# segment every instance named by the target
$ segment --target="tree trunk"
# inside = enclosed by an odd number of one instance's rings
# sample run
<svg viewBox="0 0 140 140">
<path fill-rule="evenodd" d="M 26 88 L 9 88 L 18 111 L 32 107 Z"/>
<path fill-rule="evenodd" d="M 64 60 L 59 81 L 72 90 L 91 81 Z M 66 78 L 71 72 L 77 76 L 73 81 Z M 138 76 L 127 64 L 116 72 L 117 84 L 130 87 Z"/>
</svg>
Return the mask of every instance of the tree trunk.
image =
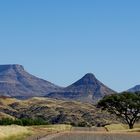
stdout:
<svg viewBox="0 0 140 140">
<path fill-rule="evenodd" d="M 134 124 L 130 123 L 129 125 L 129 129 L 133 129 Z"/>
</svg>

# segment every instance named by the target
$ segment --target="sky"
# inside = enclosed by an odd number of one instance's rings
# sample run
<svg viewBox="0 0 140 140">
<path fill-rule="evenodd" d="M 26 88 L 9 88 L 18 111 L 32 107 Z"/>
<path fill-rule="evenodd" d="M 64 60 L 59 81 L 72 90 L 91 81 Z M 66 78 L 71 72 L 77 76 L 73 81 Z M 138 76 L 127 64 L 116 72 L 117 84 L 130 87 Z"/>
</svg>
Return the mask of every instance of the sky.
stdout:
<svg viewBox="0 0 140 140">
<path fill-rule="evenodd" d="M 52 82 L 60 86 L 68 86 L 83 76 L 87 73 L 92 73 L 101 81 L 106 85 L 115 90 L 120 92 L 128 89 L 140 83 L 140 7 L 140 0 L 1 0 L 0 3 L 0 64 L 22 64 L 26 70 L 34 75 Z"/>
</svg>

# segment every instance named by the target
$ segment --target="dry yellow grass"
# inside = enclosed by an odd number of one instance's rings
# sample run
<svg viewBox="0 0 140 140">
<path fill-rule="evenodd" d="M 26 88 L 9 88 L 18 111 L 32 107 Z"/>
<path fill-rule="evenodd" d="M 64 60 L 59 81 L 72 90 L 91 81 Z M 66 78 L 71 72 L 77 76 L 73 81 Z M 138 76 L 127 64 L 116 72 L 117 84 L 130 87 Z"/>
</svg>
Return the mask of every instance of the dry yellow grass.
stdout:
<svg viewBox="0 0 140 140">
<path fill-rule="evenodd" d="M 127 127 L 125 125 L 121 124 L 112 124 L 110 125 L 106 125 L 105 128 L 109 131 L 123 130 L 127 129 Z"/>
<path fill-rule="evenodd" d="M 33 126 L 29 127 L 30 129 L 37 130 L 45 130 L 47 132 L 58 132 L 69 131 L 73 128 L 72 127 L 71 125 L 59 124 L 57 125 L 47 125 Z"/>
<path fill-rule="evenodd" d="M 134 128 L 133 129 L 129 129 L 128 125 L 122 124 L 113 124 L 109 125 L 106 125 L 105 128 L 110 132 L 115 131 L 128 132 L 140 132 L 140 124 L 135 124 Z"/>
<path fill-rule="evenodd" d="M 20 101 L 14 98 L 2 98 L 1 96 L 0 101 L 0 103 L 4 105 L 8 105 L 16 102 L 18 102 Z"/>
<path fill-rule="evenodd" d="M 67 131 L 71 130 L 72 126 L 70 125 L 60 124 L 58 125 L 48 125 L 45 127 L 49 130 L 60 131 Z"/>
<path fill-rule="evenodd" d="M 31 131 L 26 127 L 19 126 L 15 125 L 10 125 L 12 126 L 0 126 L 0 140 L 7 140 L 11 138 L 15 138 L 16 139 L 17 138 L 31 133 Z"/>
<path fill-rule="evenodd" d="M 65 125 L 61 124 L 63 125 L 51 125 L 35 126 L 26 127 L 14 125 L 8 126 L 0 126 L 0 140 L 19 140 L 23 139 L 29 135 L 33 135 L 33 138 L 35 134 L 35 136 L 46 135 L 52 133 L 67 131 L 69 131 L 71 129 L 71 125 Z"/>
</svg>

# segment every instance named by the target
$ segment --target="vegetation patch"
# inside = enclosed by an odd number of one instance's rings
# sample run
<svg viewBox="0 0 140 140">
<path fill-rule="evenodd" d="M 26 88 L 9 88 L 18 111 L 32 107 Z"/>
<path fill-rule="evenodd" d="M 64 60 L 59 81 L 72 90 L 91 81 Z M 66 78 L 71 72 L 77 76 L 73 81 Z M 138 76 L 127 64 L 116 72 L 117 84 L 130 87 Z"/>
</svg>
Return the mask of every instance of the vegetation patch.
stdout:
<svg viewBox="0 0 140 140">
<path fill-rule="evenodd" d="M 30 119 L 26 118 L 18 119 L 2 118 L 0 121 L 0 125 L 10 125 L 14 124 L 24 126 L 39 125 L 44 125 L 49 124 L 47 122 L 41 119 Z"/>
<path fill-rule="evenodd" d="M 1 112 L 6 116 L 4 117 L 0 117 L 0 119 L 5 118 L 11 118 L 11 117 L 17 121 L 7 120 L 2 120 L 1 124 L 16 124 L 25 126 L 28 125 L 36 125 L 57 124 L 69 124 L 75 126 L 85 127 L 100 126 L 104 126 L 107 124 L 116 123 L 116 119 L 117 118 L 105 111 L 103 112 L 95 106 L 93 104 L 85 103 L 84 104 L 80 102 L 72 101 L 57 100 L 53 99 L 43 98 L 35 97 L 37 98 L 31 98 L 27 100 L 18 100 L 11 98 L 0 98 L 1 106 L 0 104 Z"/>
</svg>

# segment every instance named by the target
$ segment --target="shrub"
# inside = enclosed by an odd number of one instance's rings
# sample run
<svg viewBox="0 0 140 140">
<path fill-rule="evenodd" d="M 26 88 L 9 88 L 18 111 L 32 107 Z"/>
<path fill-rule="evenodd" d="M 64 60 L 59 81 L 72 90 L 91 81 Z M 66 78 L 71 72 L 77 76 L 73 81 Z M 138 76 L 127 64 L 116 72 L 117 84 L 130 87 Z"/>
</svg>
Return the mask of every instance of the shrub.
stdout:
<svg viewBox="0 0 140 140">
<path fill-rule="evenodd" d="M 9 125 L 14 124 L 24 126 L 39 125 L 44 125 L 48 124 L 48 122 L 43 120 L 44 119 L 37 118 L 39 119 L 31 119 L 27 118 L 17 119 L 13 120 L 15 119 L 4 118 L 0 120 L 0 125 Z"/>
</svg>

